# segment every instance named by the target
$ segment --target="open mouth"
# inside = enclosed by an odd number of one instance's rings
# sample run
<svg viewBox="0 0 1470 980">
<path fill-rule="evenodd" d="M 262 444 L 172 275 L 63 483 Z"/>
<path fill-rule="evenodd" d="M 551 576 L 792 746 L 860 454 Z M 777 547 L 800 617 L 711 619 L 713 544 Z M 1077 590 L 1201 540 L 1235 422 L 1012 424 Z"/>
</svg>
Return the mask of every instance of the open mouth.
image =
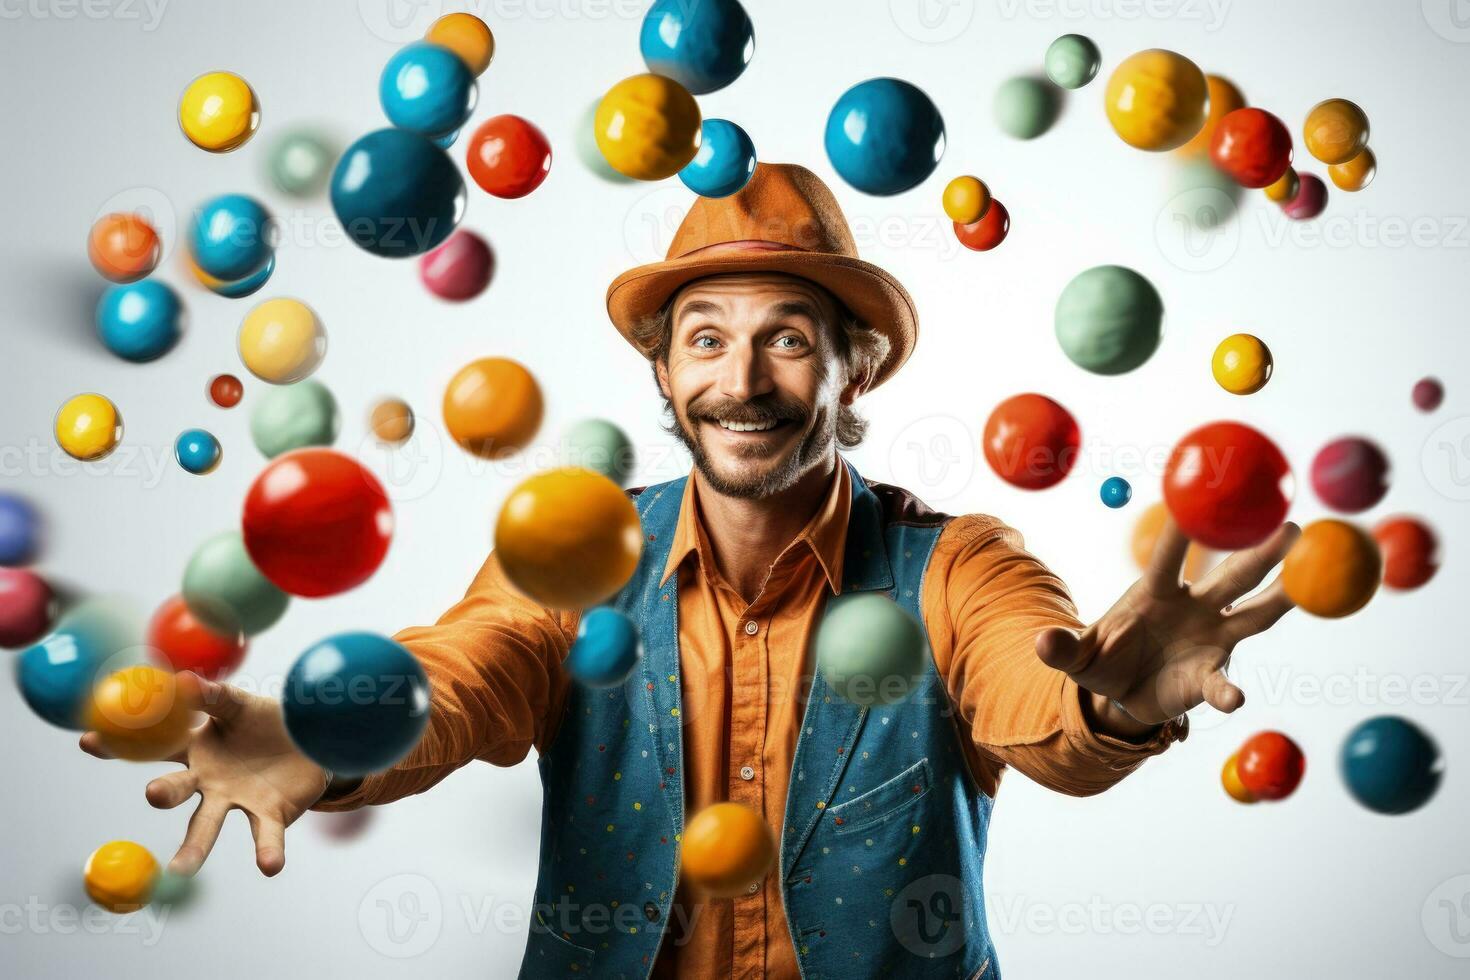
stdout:
<svg viewBox="0 0 1470 980">
<path fill-rule="evenodd" d="M 725 420 L 717 420 L 717 424 L 725 430 L 733 432 L 764 432 L 772 430 L 782 424 L 781 420 L 771 419 L 759 422 L 744 422 Z"/>
</svg>

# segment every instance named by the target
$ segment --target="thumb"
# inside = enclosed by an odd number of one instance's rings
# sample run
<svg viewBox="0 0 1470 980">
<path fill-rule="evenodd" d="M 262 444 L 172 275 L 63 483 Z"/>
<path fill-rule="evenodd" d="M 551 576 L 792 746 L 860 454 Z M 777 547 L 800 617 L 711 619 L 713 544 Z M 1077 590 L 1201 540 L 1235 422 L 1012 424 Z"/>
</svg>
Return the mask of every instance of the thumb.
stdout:
<svg viewBox="0 0 1470 980">
<path fill-rule="evenodd" d="M 1049 667 L 1070 674 L 1074 674 L 1086 669 L 1090 664 L 1094 654 L 1091 642 L 1085 636 L 1080 636 L 1072 630 L 1062 627 L 1050 627 L 1037 634 L 1035 646 L 1039 659 Z"/>
</svg>

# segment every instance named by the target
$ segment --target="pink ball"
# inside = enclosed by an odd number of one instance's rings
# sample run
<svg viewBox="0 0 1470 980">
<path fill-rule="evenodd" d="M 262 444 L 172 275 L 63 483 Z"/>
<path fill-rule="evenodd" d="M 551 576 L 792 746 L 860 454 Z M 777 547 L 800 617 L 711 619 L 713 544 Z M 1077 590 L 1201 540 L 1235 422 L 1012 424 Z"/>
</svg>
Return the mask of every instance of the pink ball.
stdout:
<svg viewBox="0 0 1470 980">
<path fill-rule="evenodd" d="M 1311 481 L 1317 496 L 1329 507 L 1340 512 L 1355 513 L 1367 510 L 1379 503 L 1387 492 L 1390 464 L 1384 452 L 1374 443 L 1359 437 L 1344 437 L 1331 442 L 1318 452 L 1311 466 Z"/>
<path fill-rule="evenodd" d="M 420 259 L 420 277 L 429 291 L 440 298 L 452 301 L 464 301 L 476 297 L 488 287 L 494 274 L 494 255 L 488 243 L 480 236 L 470 231 L 459 230 L 444 243 Z"/>
<path fill-rule="evenodd" d="M 1426 413 L 1435 411 L 1443 401 L 1444 389 L 1440 381 L 1432 377 L 1426 377 L 1416 383 L 1412 391 L 1413 402 L 1420 411 Z"/>
<path fill-rule="evenodd" d="M 1321 214 L 1327 204 L 1327 189 L 1325 184 L 1320 178 L 1308 173 L 1301 173 L 1299 177 L 1300 185 L 1298 192 L 1294 198 L 1282 206 L 1284 211 L 1289 218 L 1296 220 L 1309 220 Z"/>
<path fill-rule="evenodd" d="M 45 581 L 30 570 L 0 567 L 0 647 L 15 648 L 27 646 L 39 639 L 49 629 L 55 610 L 55 599 L 52 591 Z"/>
</svg>

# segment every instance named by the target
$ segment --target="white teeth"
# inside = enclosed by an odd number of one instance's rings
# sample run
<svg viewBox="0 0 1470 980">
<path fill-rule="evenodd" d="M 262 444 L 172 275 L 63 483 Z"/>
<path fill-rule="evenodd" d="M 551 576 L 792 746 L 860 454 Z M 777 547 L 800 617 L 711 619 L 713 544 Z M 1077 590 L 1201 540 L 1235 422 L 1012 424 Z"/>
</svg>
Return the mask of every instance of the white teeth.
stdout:
<svg viewBox="0 0 1470 980">
<path fill-rule="evenodd" d="M 741 432 L 756 431 L 765 431 L 774 428 L 777 423 L 774 419 L 761 423 L 748 423 L 720 420 L 719 424 L 724 428 L 731 431 Z"/>
</svg>

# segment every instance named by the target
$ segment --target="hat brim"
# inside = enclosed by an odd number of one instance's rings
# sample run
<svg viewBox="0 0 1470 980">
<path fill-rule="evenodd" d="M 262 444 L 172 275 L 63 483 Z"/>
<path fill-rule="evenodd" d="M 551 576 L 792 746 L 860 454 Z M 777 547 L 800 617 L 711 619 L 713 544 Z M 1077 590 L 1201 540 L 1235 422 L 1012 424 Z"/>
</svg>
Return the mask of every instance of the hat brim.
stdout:
<svg viewBox="0 0 1470 980">
<path fill-rule="evenodd" d="M 703 277 L 746 272 L 774 272 L 797 276 L 824 287 L 844 303 L 862 324 L 889 338 L 889 352 L 865 388 L 870 391 L 889 378 L 908 359 L 917 338 L 917 314 L 911 297 L 896 279 L 876 265 L 848 256 L 793 250 L 748 251 L 742 250 L 712 251 L 637 267 L 619 276 L 608 288 L 606 301 L 609 316 L 620 333 L 647 358 L 652 352 L 634 340 L 633 327 L 656 315 L 678 288 Z"/>
</svg>

